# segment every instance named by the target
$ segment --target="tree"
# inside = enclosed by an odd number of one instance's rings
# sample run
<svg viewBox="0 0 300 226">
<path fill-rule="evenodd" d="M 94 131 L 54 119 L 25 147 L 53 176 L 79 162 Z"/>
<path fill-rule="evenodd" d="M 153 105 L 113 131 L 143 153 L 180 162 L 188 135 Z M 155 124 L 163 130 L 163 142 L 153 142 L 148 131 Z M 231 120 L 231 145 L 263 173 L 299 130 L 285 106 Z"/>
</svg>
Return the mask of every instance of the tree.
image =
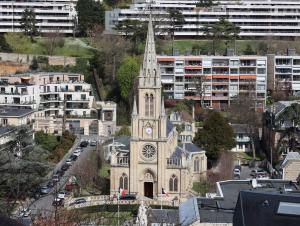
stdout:
<svg viewBox="0 0 300 226">
<path fill-rule="evenodd" d="M 36 17 L 35 13 L 33 9 L 30 9 L 26 8 L 22 14 L 22 17 L 20 23 L 22 29 L 27 36 L 30 36 L 31 40 L 34 38 L 32 37 L 38 33 L 36 26 Z"/>
<path fill-rule="evenodd" d="M 139 63 L 137 58 L 136 57 L 132 57 L 126 56 L 128 57 L 125 57 L 117 73 L 117 78 L 120 90 L 121 97 L 126 101 L 128 97 L 134 83 L 134 79 L 137 77 L 139 70 Z"/>
<path fill-rule="evenodd" d="M 92 29 L 95 25 L 100 24 L 104 25 L 104 17 L 105 9 L 103 5 L 100 1 L 88 0 L 78 0 L 76 7 L 76 9 L 78 16 L 78 30 L 81 35 L 87 35 L 88 31 Z"/>
<path fill-rule="evenodd" d="M 125 126 L 122 126 L 120 130 L 116 133 L 116 136 L 122 136 L 123 135 L 127 136 L 131 136 L 131 133 L 129 127 L 127 125 L 123 125 Z"/>
<path fill-rule="evenodd" d="M 251 144 L 253 160 L 257 159 L 256 158 L 256 154 L 255 141 L 257 137 L 258 131 L 258 130 L 261 126 L 261 114 L 256 111 L 256 101 L 254 95 L 253 97 L 250 89 L 248 94 L 241 95 L 243 94 L 241 94 L 234 99 L 233 100 L 230 106 L 229 113 L 230 111 L 230 120 L 232 123 L 245 124 L 247 129 L 246 128 L 248 135 L 249 135 Z"/>
<path fill-rule="evenodd" d="M 52 31 L 45 34 L 46 38 L 43 43 L 42 43 L 45 48 L 44 49 L 46 50 L 46 54 L 52 56 L 54 52 L 55 49 L 59 47 L 60 48 L 64 47 L 65 41 L 62 34 L 59 29 L 56 29 Z"/>
<path fill-rule="evenodd" d="M 195 136 L 194 141 L 195 144 L 203 148 L 206 150 L 206 154 L 209 159 L 213 161 L 217 160 L 220 154 L 225 151 L 229 150 L 235 146 L 234 136 L 232 127 L 228 124 L 227 120 L 218 112 L 211 112 L 208 118 L 203 122 L 203 128 L 199 129 Z"/>
<path fill-rule="evenodd" d="M 253 50 L 251 45 L 249 44 L 247 44 L 245 51 L 244 49 L 244 54 L 247 55 L 254 55 L 255 54 L 254 50 Z"/>
<path fill-rule="evenodd" d="M 30 39 L 27 37 L 22 33 L 6 33 L 4 36 L 6 41 L 10 48 L 11 50 L 12 48 L 13 52 L 20 54 L 21 53 L 25 53 L 29 48 L 31 44 Z"/>
<path fill-rule="evenodd" d="M 206 8 L 207 7 L 211 7 L 217 5 L 217 4 L 212 1 L 214 0 L 200 0 L 198 1 L 200 2 L 196 3 L 196 7 L 202 7 Z"/>
<path fill-rule="evenodd" d="M 175 32 L 176 28 L 178 28 L 182 27 L 185 22 L 184 16 L 183 16 L 182 12 L 177 9 L 172 9 L 172 8 L 167 11 L 168 13 L 168 18 L 170 27 L 171 25 L 172 42 L 172 54 L 174 51 L 174 40 Z"/>
<path fill-rule="evenodd" d="M 5 39 L 4 35 L 2 34 L 0 34 L 0 51 L 3 52 L 10 52 L 11 50 L 8 44 Z"/>
</svg>

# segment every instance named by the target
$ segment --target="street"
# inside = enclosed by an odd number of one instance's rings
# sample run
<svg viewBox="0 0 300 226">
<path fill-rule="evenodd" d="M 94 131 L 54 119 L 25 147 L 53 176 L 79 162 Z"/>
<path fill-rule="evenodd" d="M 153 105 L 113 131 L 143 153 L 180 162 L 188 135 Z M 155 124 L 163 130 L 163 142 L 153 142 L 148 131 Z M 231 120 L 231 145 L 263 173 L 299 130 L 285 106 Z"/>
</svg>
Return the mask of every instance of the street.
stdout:
<svg viewBox="0 0 300 226">
<path fill-rule="evenodd" d="M 22 223 L 26 225 L 30 225 L 32 218 L 36 216 L 46 217 L 54 214 L 55 210 L 55 206 L 52 205 L 54 199 L 59 191 L 63 188 L 70 176 L 74 175 L 74 169 L 76 165 L 80 163 L 89 152 L 96 149 L 96 146 L 92 146 L 88 145 L 87 147 L 82 148 L 83 150 L 77 160 L 73 162 L 69 169 L 65 173 L 50 191 L 47 195 L 44 195 L 34 201 L 28 206 L 31 211 L 31 217 L 26 217 L 19 219 Z M 75 150 L 83 140 L 96 140 L 102 142 L 103 138 L 102 139 L 97 136 L 83 136 L 75 142 L 72 148 L 56 166 L 53 172 L 57 172 L 65 162 L 65 160 L 71 156 Z M 52 172 L 48 181 L 52 180 L 51 178 L 53 173 Z"/>
</svg>

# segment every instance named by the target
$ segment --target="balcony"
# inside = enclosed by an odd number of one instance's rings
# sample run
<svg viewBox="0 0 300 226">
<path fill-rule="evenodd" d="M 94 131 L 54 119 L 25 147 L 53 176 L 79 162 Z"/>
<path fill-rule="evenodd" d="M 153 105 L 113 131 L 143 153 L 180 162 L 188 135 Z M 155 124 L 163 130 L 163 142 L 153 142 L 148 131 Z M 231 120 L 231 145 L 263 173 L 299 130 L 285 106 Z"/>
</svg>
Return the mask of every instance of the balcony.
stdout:
<svg viewBox="0 0 300 226">
<path fill-rule="evenodd" d="M 129 165 L 129 157 L 117 157 L 117 161 L 115 165 L 114 163 L 115 166 L 124 167 L 128 167 Z"/>
<path fill-rule="evenodd" d="M 183 168 L 182 163 L 180 158 L 167 158 L 167 167 L 170 168 Z"/>
</svg>

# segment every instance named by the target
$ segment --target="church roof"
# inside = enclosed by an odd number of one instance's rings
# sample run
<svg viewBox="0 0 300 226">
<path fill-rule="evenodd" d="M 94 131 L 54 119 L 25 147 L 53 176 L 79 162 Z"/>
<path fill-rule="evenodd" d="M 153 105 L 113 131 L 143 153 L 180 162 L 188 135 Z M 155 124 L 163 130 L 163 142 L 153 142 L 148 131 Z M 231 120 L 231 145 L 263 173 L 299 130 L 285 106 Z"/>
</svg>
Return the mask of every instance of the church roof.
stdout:
<svg viewBox="0 0 300 226">
<path fill-rule="evenodd" d="M 167 128 L 166 126 L 167 130 L 167 137 L 173 129 L 174 127 L 171 121 L 168 119 L 167 122 Z"/>
<path fill-rule="evenodd" d="M 203 152 L 205 151 L 194 144 L 192 143 L 186 143 L 184 148 L 183 149 L 183 144 L 179 144 L 176 148 L 174 152 L 172 153 L 171 158 L 180 158 L 185 148 L 185 152 L 188 153 L 192 154 L 193 153 Z"/>
</svg>

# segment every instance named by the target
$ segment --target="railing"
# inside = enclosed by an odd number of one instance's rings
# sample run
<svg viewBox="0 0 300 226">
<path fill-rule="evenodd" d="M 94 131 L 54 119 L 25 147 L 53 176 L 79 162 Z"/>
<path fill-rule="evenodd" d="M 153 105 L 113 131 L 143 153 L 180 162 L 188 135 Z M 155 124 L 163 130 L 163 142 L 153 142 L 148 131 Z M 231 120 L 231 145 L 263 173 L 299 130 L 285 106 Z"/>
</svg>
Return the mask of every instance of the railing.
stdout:
<svg viewBox="0 0 300 226">
<path fill-rule="evenodd" d="M 182 168 L 182 163 L 180 158 L 167 158 L 167 167 L 170 168 Z"/>
<path fill-rule="evenodd" d="M 129 166 L 129 157 L 117 157 L 117 165 L 120 166 Z"/>
</svg>

